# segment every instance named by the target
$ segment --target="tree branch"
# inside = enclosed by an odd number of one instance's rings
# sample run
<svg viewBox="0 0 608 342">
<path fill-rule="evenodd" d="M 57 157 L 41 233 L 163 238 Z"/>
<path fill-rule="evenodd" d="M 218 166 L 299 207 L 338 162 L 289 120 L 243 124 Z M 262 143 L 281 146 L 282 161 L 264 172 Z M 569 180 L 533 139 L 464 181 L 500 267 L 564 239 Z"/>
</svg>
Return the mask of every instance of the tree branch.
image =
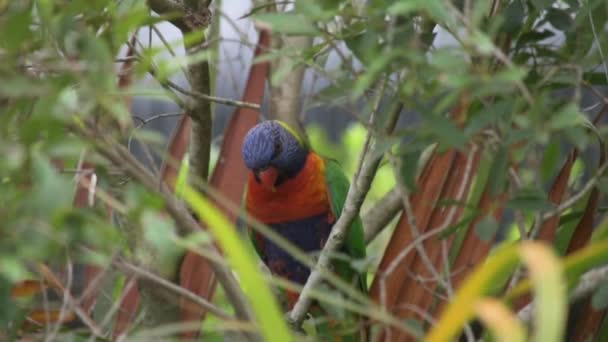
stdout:
<svg viewBox="0 0 608 342">
<path fill-rule="evenodd" d="M 208 95 L 200 92 L 186 89 L 169 80 L 164 81 L 167 85 L 167 86 L 177 91 L 178 92 L 191 97 L 195 99 L 204 101 L 213 102 L 220 104 L 229 105 L 237 107 L 249 108 L 258 110 L 260 109 L 260 105 L 243 101 L 235 100 Z"/>
<path fill-rule="evenodd" d="M 70 293 L 69 287 L 64 287 L 59 279 L 45 264 L 38 264 L 37 267 L 38 271 L 47 282 L 52 285 L 50 288 L 54 289 L 58 296 L 63 297 L 68 307 L 70 307 L 80 319 L 89 329 L 94 336 L 101 338 L 105 338 L 101 328 L 99 327 L 86 311 Z M 70 275 L 72 272 L 69 272 Z"/>
<path fill-rule="evenodd" d="M 304 129 L 300 120 L 300 98 L 302 82 L 306 68 L 303 64 L 294 66 L 293 56 L 284 55 L 271 62 L 272 73 L 275 73 L 280 70 L 292 69 L 283 79 L 273 81 L 271 77 L 270 98 L 270 105 L 269 118 L 282 120 L 298 131 L 301 136 L 306 136 Z M 303 51 L 309 48 L 312 44 L 312 37 L 306 37 L 298 36 L 292 37 L 273 35 L 273 48 L 279 50 L 284 47 L 288 46 L 293 48 L 297 51 Z"/>
<path fill-rule="evenodd" d="M 171 0 L 148 0 L 148 7 L 155 12 L 160 15 L 169 15 L 174 14 L 178 17 L 176 18 L 169 19 L 169 21 L 178 28 L 183 31 L 188 29 L 188 27 L 184 21 L 183 16 L 186 12 L 185 7 L 181 3 Z"/>
<path fill-rule="evenodd" d="M 133 275 L 144 278 L 157 283 L 176 294 L 184 297 L 220 318 L 231 320 L 232 319 L 228 313 L 209 302 L 203 298 L 190 291 L 179 286 L 161 277 L 142 268 L 122 260 L 118 261 L 114 261 L 113 265 L 129 275 Z"/>
<path fill-rule="evenodd" d="M 402 208 L 399 192 L 395 189 L 390 191 L 383 197 L 375 203 L 373 207 L 366 211 L 362 216 L 362 220 L 364 228 L 365 238 L 366 245 L 375 239 L 378 235 L 390 222 Z"/>
<path fill-rule="evenodd" d="M 177 226 L 186 231 L 193 232 L 200 232 L 199 225 L 188 211 L 176 197 L 169 190 L 166 185 L 161 184 L 159 188 L 158 180 L 142 165 L 136 160 L 132 154 L 121 145 L 116 142 L 100 141 L 98 135 L 80 126 L 71 126 L 75 131 L 93 142 L 97 151 L 116 166 L 121 167 L 130 175 L 150 191 L 158 193 L 163 198 L 168 212 L 175 221 Z M 247 301 L 238 283 L 234 277 L 230 269 L 225 264 L 221 262 L 222 259 L 214 245 L 208 247 L 208 255 L 203 255 L 210 263 L 213 268 L 218 280 L 224 289 L 232 305 L 234 306 L 237 318 L 243 321 L 252 321 L 252 315 L 247 304 Z"/>
<path fill-rule="evenodd" d="M 296 303 L 288 316 L 289 321 L 295 328 L 299 328 L 312 302 L 310 294 L 313 290 L 322 280 L 322 273 L 329 270 L 332 261 L 331 257 L 343 244 L 349 228 L 359 213 L 362 204 L 367 194 L 384 154 L 376 152 L 376 146 L 372 144 L 373 136 L 373 130 L 369 129 L 356 174 L 347 194 L 343 209 L 338 219 L 334 225 L 314 269 L 311 273 Z M 384 92 L 386 81 L 386 76 L 380 86 L 380 90 L 368 122 L 370 128 L 377 123 L 376 117 Z M 402 108 L 400 103 L 394 110 L 389 113 L 386 128 L 387 133 L 392 132 Z"/>
</svg>

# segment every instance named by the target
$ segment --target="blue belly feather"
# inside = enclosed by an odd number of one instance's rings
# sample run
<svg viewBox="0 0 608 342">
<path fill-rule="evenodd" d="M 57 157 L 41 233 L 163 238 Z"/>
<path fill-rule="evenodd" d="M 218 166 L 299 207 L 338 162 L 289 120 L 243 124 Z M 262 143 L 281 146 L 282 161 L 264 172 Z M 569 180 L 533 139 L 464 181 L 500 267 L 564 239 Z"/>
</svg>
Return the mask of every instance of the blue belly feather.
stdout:
<svg viewBox="0 0 608 342">
<path fill-rule="evenodd" d="M 327 213 L 301 220 L 269 225 L 271 229 L 307 253 L 319 252 L 323 247 L 330 233 L 333 222 L 329 222 L 329 218 Z M 289 280 L 303 285 L 306 281 L 310 274 L 310 269 L 299 262 L 283 249 L 278 246 L 274 243 L 260 234 L 256 233 L 262 260 L 269 268 L 273 274 L 283 277 Z"/>
</svg>

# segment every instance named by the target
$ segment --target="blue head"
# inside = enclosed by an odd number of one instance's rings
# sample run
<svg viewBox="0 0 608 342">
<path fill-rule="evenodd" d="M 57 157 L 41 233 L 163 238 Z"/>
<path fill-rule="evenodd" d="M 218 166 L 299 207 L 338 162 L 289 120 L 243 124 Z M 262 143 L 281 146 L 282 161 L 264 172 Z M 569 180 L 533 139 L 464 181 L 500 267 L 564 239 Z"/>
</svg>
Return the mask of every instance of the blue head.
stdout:
<svg viewBox="0 0 608 342">
<path fill-rule="evenodd" d="M 286 180 L 295 176 L 303 167 L 306 161 L 309 151 L 305 144 L 297 137 L 295 132 L 279 121 L 271 120 L 260 123 L 251 129 L 245 136 L 242 151 L 243 159 L 247 168 L 253 172 L 257 180 L 269 188 L 273 188 L 281 184 Z"/>
</svg>

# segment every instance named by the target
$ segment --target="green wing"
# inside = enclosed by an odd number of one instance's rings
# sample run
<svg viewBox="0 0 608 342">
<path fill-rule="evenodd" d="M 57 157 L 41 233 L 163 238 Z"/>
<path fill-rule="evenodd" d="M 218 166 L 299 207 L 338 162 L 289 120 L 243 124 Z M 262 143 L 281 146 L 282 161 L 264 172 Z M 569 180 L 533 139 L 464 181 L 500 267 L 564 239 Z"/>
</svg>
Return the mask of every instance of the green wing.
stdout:
<svg viewBox="0 0 608 342">
<path fill-rule="evenodd" d="M 341 214 L 350 184 L 346 176 L 336 161 L 325 159 L 326 180 L 333 213 L 336 218 Z M 354 260 L 364 260 L 366 255 L 363 227 L 360 217 L 357 215 L 347 233 L 346 240 L 344 244 L 344 251 Z M 355 274 L 359 274 L 359 282 L 362 291 L 366 291 L 367 287 L 366 282 L 366 276 L 364 272 L 357 272 L 348 263 L 342 262 L 338 262 L 335 266 L 338 274 L 345 279 L 352 279 Z"/>
</svg>

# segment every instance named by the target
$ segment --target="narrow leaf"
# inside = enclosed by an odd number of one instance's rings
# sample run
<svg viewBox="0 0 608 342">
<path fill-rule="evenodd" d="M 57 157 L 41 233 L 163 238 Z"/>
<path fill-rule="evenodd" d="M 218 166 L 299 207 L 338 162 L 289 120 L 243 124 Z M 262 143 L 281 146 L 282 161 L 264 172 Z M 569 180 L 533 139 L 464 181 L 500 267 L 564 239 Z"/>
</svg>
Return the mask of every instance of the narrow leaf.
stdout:
<svg viewBox="0 0 608 342">
<path fill-rule="evenodd" d="M 524 326 L 512 312 L 500 301 L 493 299 L 483 299 L 477 306 L 477 313 L 480 319 L 489 329 L 498 342 L 522 342 L 526 341 L 526 330 Z"/>
<path fill-rule="evenodd" d="M 258 270 L 257 264 L 249 253 L 247 247 L 238 235 L 235 227 L 214 205 L 186 184 L 177 184 L 176 193 L 186 201 L 197 213 L 200 218 L 207 224 L 210 231 L 219 243 L 231 264 L 238 273 L 243 284 L 246 284 L 247 289 L 245 293 L 251 304 L 261 330 L 262 335 L 266 341 L 291 341 L 291 335 L 286 325 L 275 298 Z"/>
<path fill-rule="evenodd" d="M 567 310 L 566 282 L 560 262 L 557 256 L 549 246 L 538 243 L 523 243 L 520 249 L 520 256 L 527 266 L 535 289 L 535 306 L 536 310 L 535 321 L 535 331 L 533 340 L 538 342 L 547 341 L 562 341 L 564 336 Z"/>
</svg>

